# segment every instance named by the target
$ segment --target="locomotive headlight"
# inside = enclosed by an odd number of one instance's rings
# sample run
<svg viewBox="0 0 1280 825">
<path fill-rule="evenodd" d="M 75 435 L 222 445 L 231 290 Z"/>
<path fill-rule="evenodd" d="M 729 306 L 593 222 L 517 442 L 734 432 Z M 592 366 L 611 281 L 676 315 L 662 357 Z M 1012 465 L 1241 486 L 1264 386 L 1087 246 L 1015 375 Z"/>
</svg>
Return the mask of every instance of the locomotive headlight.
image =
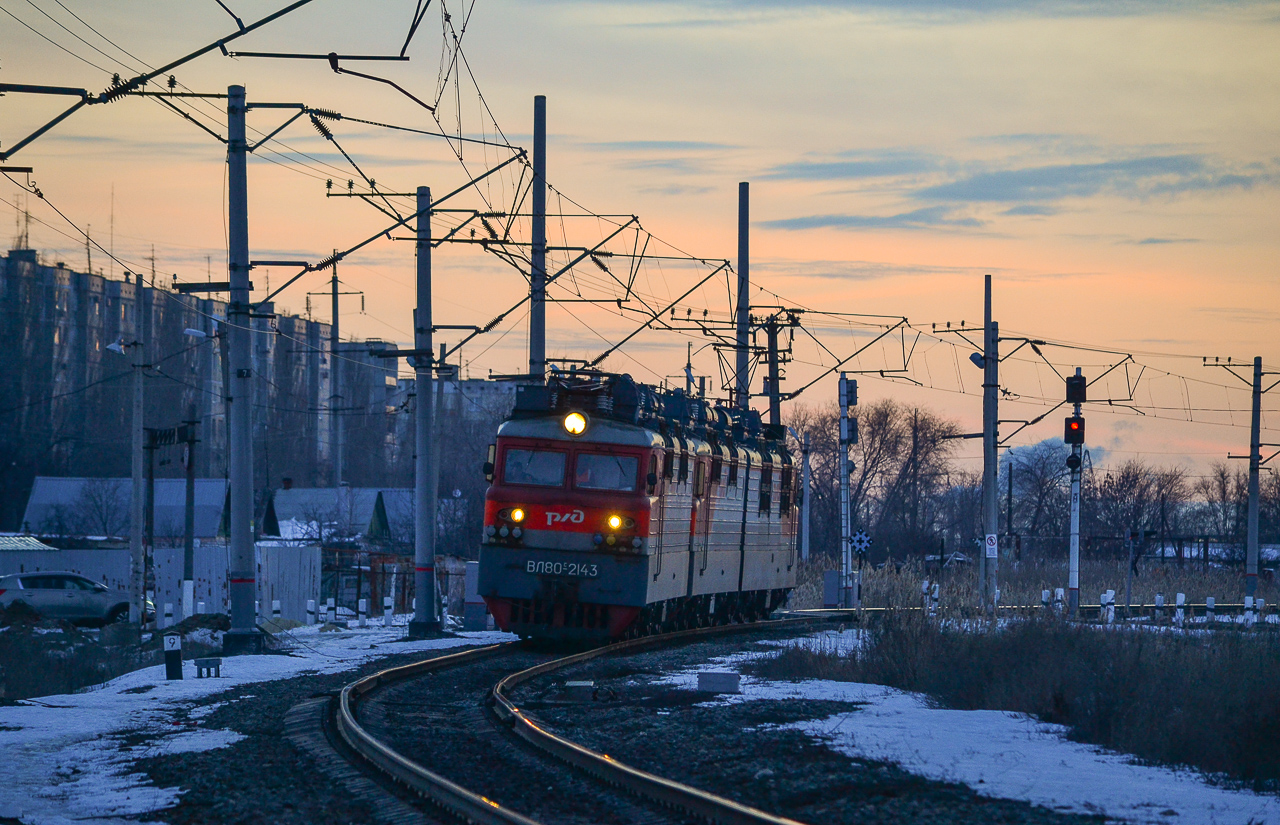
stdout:
<svg viewBox="0 0 1280 825">
<path fill-rule="evenodd" d="M 513 522 L 520 523 L 525 519 L 526 513 L 520 508 L 515 508 L 510 512 L 510 517 Z"/>
<path fill-rule="evenodd" d="M 608 517 L 607 523 L 610 529 L 617 530 L 621 528 L 623 524 L 623 518 L 618 515 L 612 515 Z"/>
<path fill-rule="evenodd" d="M 585 431 L 587 427 L 587 418 L 583 413 L 577 412 L 569 412 L 563 420 L 563 427 L 570 435 L 577 436 L 582 435 Z"/>
</svg>

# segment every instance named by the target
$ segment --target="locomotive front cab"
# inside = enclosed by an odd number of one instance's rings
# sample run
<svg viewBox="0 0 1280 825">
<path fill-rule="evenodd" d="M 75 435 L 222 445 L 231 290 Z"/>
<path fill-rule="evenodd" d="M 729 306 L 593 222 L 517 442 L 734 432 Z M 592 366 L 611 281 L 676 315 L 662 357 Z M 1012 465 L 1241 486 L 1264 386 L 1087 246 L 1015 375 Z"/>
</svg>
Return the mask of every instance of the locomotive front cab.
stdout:
<svg viewBox="0 0 1280 825">
<path fill-rule="evenodd" d="M 499 428 L 492 468 L 493 481 L 486 495 L 479 588 L 499 628 L 520 634 L 572 638 L 617 637 L 633 622 L 645 603 L 645 576 L 650 528 L 651 495 L 656 481 L 651 470 L 660 440 L 643 427 L 606 420 L 593 420 L 585 411 L 572 411 L 508 420 Z"/>
</svg>

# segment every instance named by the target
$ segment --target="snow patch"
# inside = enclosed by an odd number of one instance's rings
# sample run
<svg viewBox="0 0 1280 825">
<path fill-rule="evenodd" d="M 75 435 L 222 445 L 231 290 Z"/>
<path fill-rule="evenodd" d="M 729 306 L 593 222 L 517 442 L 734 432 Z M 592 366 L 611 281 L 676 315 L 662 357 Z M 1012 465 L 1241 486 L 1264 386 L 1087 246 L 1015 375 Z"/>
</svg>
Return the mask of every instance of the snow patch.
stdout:
<svg viewBox="0 0 1280 825">
<path fill-rule="evenodd" d="M 851 757 L 892 762 L 913 773 L 933 779 L 963 783 L 985 796 L 1022 800 L 1066 813 L 1098 814 L 1142 825 L 1175 822 L 1184 825 L 1280 822 L 1280 798 L 1211 786 L 1199 772 L 1135 764 L 1132 757 L 1066 739 L 1066 727 L 1043 723 L 1024 714 L 995 711 L 964 711 L 935 708 L 926 696 L 877 685 L 819 680 L 789 683 L 767 681 L 743 674 L 740 694 L 718 696 L 699 705 L 707 707 L 759 700 L 800 699 L 859 703 L 858 709 L 824 718 L 773 727 L 800 731 Z M 668 674 L 660 682 L 695 691 L 699 669 L 740 669 L 743 664 L 771 653 L 746 652 L 713 658 L 704 666 Z M 794 641 L 804 646 L 834 644 L 829 631 Z M 856 636 L 842 643 L 858 645 Z"/>
<path fill-rule="evenodd" d="M 131 771 L 131 762 L 140 758 L 228 747 L 243 737 L 236 731 L 200 728 L 174 733 L 174 724 L 208 717 L 217 705 L 194 707 L 200 699 L 240 685 L 291 678 L 306 673 L 327 674 L 348 671 L 383 655 L 513 641 L 515 636 L 494 632 L 465 633 L 453 638 L 408 642 L 403 627 L 383 628 L 379 626 L 320 635 L 318 626 L 299 628 L 278 638 L 293 642 L 292 654 L 224 657 L 221 678 L 196 679 L 194 663 L 185 661 L 183 681 L 166 681 L 164 665 L 146 668 L 116 678 L 99 689 L 69 695 L 51 696 L 0 708 L 0 752 L 5 754 L 0 784 L 0 816 L 20 819 L 26 825 L 65 825 L 86 820 L 109 825 L 146 823 L 146 815 L 176 804 L 181 790 L 151 786 L 144 775 Z M 133 747 L 122 747 L 122 735 L 129 733 L 155 734 L 155 740 Z M 144 692 L 128 691 L 150 687 Z"/>
</svg>

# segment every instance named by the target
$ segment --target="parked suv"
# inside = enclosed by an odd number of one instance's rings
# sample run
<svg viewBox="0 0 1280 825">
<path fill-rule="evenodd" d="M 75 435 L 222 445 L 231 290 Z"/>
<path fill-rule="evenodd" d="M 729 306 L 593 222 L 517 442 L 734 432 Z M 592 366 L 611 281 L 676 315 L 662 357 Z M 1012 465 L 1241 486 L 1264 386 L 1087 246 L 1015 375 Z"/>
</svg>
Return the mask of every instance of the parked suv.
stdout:
<svg viewBox="0 0 1280 825">
<path fill-rule="evenodd" d="M 0 608 L 7 608 L 16 602 L 23 602 L 43 617 L 87 624 L 102 624 L 128 620 L 129 608 L 126 595 L 109 590 L 106 586 L 75 573 L 67 572 L 40 572 L 27 574 L 17 574 L 0 577 Z"/>
</svg>

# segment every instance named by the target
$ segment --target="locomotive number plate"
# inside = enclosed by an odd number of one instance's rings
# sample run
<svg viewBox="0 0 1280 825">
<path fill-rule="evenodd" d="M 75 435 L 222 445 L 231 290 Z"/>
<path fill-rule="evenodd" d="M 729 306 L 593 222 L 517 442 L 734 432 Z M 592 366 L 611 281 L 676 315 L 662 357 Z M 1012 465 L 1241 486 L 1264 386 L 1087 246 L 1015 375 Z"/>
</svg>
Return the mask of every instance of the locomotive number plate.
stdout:
<svg viewBox="0 0 1280 825">
<path fill-rule="evenodd" d="M 594 564 L 567 562 L 535 561 L 531 560 L 526 562 L 526 572 L 533 574 L 542 574 L 584 577 L 598 577 L 598 566 Z"/>
</svg>

